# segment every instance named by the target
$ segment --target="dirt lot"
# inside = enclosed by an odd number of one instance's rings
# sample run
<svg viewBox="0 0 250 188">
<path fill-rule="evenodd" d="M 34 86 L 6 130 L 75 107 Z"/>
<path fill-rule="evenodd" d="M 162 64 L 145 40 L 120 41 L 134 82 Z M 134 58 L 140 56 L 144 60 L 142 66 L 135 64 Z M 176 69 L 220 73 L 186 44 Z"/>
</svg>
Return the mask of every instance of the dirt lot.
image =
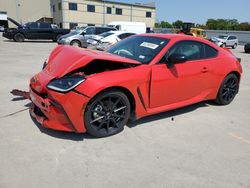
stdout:
<svg viewBox="0 0 250 188">
<path fill-rule="evenodd" d="M 6 41 L 0 36 L 0 76 L 0 188 L 7 188 L 67 188 L 84 187 L 89 188 L 106 187 L 110 188 L 129 187 L 193 187 L 229 188 L 250 187 L 250 72 L 250 54 L 243 53 L 243 46 L 239 46 L 234 52 L 236 56 L 241 57 L 244 72 L 239 93 L 233 103 L 227 106 L 217 106 L 212 103 L 201 103 L 173 111 L 145 118 L 130 124 L 122 133 L 108 138 L 94 139 L 86 135 L 58 132 L 41 128 L 32 121 L 28 112 L 29 101 L 14 99 L 9 93 L 13 88 L 28 89 L 29 78 L 40 70 L 44 61 L 56 44 L 51 42 L 30 42 L 18 43 Z"/>
</svg>

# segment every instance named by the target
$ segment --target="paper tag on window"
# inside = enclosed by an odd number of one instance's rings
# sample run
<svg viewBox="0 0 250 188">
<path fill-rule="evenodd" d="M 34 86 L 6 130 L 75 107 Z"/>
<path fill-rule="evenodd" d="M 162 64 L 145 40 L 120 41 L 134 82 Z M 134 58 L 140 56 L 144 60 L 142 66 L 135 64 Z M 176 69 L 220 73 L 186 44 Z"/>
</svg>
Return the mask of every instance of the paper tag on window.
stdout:
<svg viewBox="0 0 250 188">
<path fill-rule="evenodd" d="M 152 49 L 156 49 L 159 45 L 147 42 L 142 42 L 144 43 L 140 44 L 140 46 Z"/>
</svg>

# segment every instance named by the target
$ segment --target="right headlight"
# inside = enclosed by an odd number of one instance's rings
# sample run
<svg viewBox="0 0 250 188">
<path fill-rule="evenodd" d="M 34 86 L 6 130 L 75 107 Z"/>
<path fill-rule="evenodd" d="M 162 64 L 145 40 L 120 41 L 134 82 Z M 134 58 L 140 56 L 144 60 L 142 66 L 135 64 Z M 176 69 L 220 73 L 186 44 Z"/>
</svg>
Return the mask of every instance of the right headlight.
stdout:
<svg viewBox="0 0 250 188">
<path fill-rule="evenodd" d="M 69 91 L 73 89 L 86 80 L 83 76 L 79 75 L 76 75 L 72 76 L 67 76 L 53 80 L 47 85 L 47 89 L 48 88 L 55 91 L 62 92 L 64 93 Z"/>
</svg>

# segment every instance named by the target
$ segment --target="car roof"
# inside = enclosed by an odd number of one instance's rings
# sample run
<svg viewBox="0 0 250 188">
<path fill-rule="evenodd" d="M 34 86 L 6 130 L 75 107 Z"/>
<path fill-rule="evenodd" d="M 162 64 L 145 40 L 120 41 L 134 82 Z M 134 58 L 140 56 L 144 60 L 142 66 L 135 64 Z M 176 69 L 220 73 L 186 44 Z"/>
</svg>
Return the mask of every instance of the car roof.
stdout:
<svg viewBox="0 0 250 188">
<path fill-rule="evenodd" d="M 108 31 L 108 32 L 116 34 L 120 34 L 127 33 L 133 33 L 131 32 L 123 31 L 113 30 L 112 31 Z"/>
<path fill-rule="evenodd" d="M 204 41 L 206 40 L 197 37 L 189 36 L 191 35 L 179 34 L 168 34 L 152 33 L 149 33 L 145 34 L 138 34 L 141 36 L 149 36 L 162 38 L 169 39 L 175 39 L 190 40 Z"/>
<path fill-rule="evenodd" d="M 139 36 L 147 36 L 163 38 L 171 40 L 172 39 L 177 40 L 175 41 L 182 40 L 189 40 L 201 42 L 209 45 L 216 49 L 218 49 L 218 46 L 215 44 L 205 39 L 204 39 L 197 37 L 192 36 L 183 34 L 168 34 L 152 33 L 149 33 L 145 34 L 139 34 Z"/>
</svg>

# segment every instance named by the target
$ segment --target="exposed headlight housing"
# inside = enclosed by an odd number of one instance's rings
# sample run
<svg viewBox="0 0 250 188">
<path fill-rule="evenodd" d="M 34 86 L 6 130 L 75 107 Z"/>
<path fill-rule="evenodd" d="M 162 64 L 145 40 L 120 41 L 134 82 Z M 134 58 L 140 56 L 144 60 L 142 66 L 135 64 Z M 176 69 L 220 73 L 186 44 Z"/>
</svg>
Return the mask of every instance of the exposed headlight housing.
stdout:
<svg viewBox="0 0 250 188">
<path fill-rule="evenodd" d="M 47 88 L 52 90 L 65 93 L 73 89 L 86 80 L 83 76 L 79 75 L 76 75 L 72 76 L 67 76 L 57 79 L 51 81 L 47 86 Z"/>
</svg>

